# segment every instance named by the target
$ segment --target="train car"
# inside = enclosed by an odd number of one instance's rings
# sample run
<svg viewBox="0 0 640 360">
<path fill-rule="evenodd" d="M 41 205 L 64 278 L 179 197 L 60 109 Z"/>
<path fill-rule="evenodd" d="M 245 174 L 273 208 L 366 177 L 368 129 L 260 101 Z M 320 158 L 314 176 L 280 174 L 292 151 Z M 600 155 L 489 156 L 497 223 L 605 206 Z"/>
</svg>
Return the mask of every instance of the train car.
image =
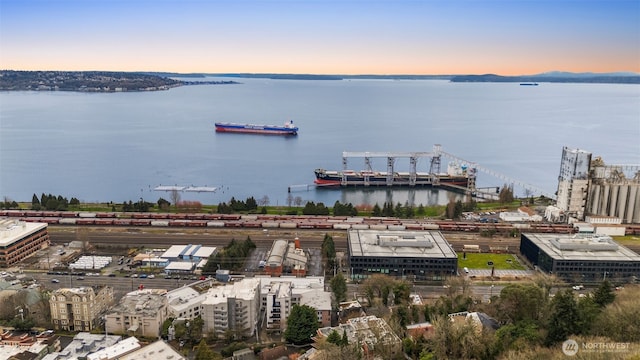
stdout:
<svg viewBox="0 0 640 360">
<path fill-rule="evenodd" d="M 221 214 L 221 218 L 222 220 L 226 220 L 237 221 L 241 219 L 241 215 L 237 214 Z"/>
<path fill-rule="evenodd" d="M 222 217 L 222 215 L 220 214 L 203 214 L 203 219 L 206 220 L 220 220 Z"/>
<path fill-rule="evenodd" d="M 78 214 L 77 212 L 67 211 L 63 211 L 58 213 L 58 216 L 66 218 L 74 218 L 78 216 Z"/>
<path fill-rule="evenodd" d="M 76 220 L 76 225 L 94 225 L 95 223 L 95 219 L 93 218 L 79 218 L 77 219 Z"/>
<path fill-rule="evenodd" d="M 95 225 L 113 225 L 114 221 L 114 219 L 112 218 L 96 218 L 95 221 Z"/>
<path fill-rule="evenodd" d="M 225 227 L 229 227 L 238 228 L 242 227 L 242 221 L 238 220 L 226 220 L 225 222 L 224 220 Z"/>
<path fill-rule="evenodd" d="M 112 212 L 111 213 L 103 212 L 98 212 L 97 214 L 96 212 L 96 217 L 99 218 L 116 218 L 117 216 L 117 214 Z"/>
<path fill-rule="evenodd" d="M 131 219 L 131 223 L 129 224 L 136 226 L 150 226 L 151 222 L 151 219 L 141 218 L 134 218 L 136 219 Z"/>
<path fill-rule="evenodd" d="M 207 225 L 207 221 L 203 220 L 190 220 L 187 222 L 187 226 L 190 227 L 206 227 Z"/>
<path fill-rule="evenodd" d="M 126 218 L 118 218 L 114 220 L 114 225 L 121 226 L 128 226 L 132 224 L 132 220 L 134 219 Z"/>
</svg>

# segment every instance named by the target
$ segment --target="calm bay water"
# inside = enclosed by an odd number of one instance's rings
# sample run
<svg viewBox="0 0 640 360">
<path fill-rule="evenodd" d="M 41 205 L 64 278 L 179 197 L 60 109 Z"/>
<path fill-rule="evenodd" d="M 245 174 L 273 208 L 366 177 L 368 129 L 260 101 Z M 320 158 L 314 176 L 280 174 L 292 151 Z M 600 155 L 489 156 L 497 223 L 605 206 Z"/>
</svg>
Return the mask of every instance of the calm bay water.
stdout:
<svg viewBox="0 0 640 360">
<path fill-rule="evenodd" d="M 403 81 L 381 80 L 324 81 L 241 79 L 242 84 L 185 86 L 166 91 L 98 94 L 59 92 L 0 92 L 0 196 L 19 201 L 30 201 L 33 194 L 50 193 L 89 202 L 169 199 L 169 194 L 152 190 L 159 185 L 188 185 L 221 187 L 216 193 L 182 193 L 182 200 L 196 200 L 209 204 L 252 196 L 257 199 L 268 196 L 272 205 L 286 204 L 288 186 L 313 184 L 315 168 L 341 169 L 343 151 L 402 152 L 431 151 L 434 144 L 441 144 L 443 150 L 498 173 L 536 186 L 550 193 L 555 192 L 562 146 L 585 149 L 609 163 L 640 164 L 640 86 L 599 84 L 541 84 L 535 87 L 509 83 L 451 83 L 447 81 Z M 355 204 L 411 201 L 416 204 L 442 204 L 448 201 L 448 192 L 426 189 L 401 189 L 339 190 L 317 189 L 296 186 L 292 196 L 331 205 L 337 200 Z M 215 133 L 213 123 L 219 121 L 282 124 L 290 118 L 301 128 L 298 137 L 289 137 Z M 480 171 L 479 186 L 501 186 L 506 181 Z M 365 168 L 363 159 L 349 159 L 349 168 L 359 170 Z M 386 170 L 385 159 L 373 161 L 374 169 Z M 408 159 L 396 161 L 396 169 L 408 170 Z M 419 171 L 428 171 L 428 158 L 418 162 Z"/>
</svg>

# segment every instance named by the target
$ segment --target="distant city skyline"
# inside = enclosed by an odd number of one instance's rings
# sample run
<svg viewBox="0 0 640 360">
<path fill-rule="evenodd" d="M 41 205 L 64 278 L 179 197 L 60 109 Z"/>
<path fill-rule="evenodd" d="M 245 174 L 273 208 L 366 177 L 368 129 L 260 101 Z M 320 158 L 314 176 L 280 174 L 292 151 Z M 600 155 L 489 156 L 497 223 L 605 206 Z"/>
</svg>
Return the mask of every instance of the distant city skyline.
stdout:
<svg viewBox="0 0 640 360">
<path fill-rule="evenodd" d="M 583 1 L 431 0 L 419 1 L 349 0 L 343 1 L 243 0 L 0 0 L 0 68 L 14 70 L 60 70 L 149 71 L 191 73 L 256 73 L 361 74 L 415 74 L 422 75 L 473 74 L 527 75 L 553 71 L 586 72 L 640 72 L 640 0 Z"/>
</svg>

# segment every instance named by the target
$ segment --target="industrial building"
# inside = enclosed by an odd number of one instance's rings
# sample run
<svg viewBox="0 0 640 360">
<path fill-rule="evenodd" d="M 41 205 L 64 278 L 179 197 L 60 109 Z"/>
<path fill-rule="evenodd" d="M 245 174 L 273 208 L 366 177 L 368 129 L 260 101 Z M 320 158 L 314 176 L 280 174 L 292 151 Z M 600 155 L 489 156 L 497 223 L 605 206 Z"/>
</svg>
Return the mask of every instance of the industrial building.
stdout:
<svg viewBox="0 0 640 360">
<path fill-rule="evenodd" d="M 49 246 L 50 242 L 46 223 L 36 223 L 20 221 L 15 219 L 0 218 L 0 268 L 8 268 L 18 263 L 24 259 L 34 254 L 43 247 Z"/>
<path fill-rule="evenodd" d="M 300 240 L 296 237 L 293 243 L 283 239 L 275 240 L 267 256 L 264 266 L 264 273 L 274 276 L 279 276 L 286 272 L 298 276 L 305 276 L 307 271 L 307 263 L 308 259 L 307 255 L 300 246 Z"/>
<path fill-rule="evenodd" d="M 640 165 L 607 165 L 599 156 L 592 160 L 592 154 L 588 151 L 563 147 L 557 193 L 557 207 L 563 216 L 552 216 L 559 221 L 568 221 L 571 217 L 581 221 L 588 215 L 597 215 L 618 217 L 625 223 L 640 223 Z"/>
<path fill-rule="evenodd" d="M 349 230 L 348 235 L 348 250 L 352 280 L 361 279 L 377 273 L 409 278 L 438 280 L 448 276 L 457 274 L 458 258 L 453 248 L 439 231 L 403 231 Z"/>
<path fill-rule="evenodd" d="M 621 282 L 635 282 L 640 276 L 640 255 L 615 242 L 608 236 L 604 235 L 523 233 L 521 236 L 520 251 L 532 264 L 545 273 L 553 274 L 567 281 L 577 283 L 599 282 L 608 279 Z"/>
<path fill-rule="evenodd" d="M 90 331 L 96 328 L 101 319 L 99 318 L 101 313 L 107 309 L 113 304 L 114 300 L 113 288 L 107 286 L 95 287 L 63 288 L 55 290 L 51 295 L 49 300 L 51 316 L 54 329 L 58 330 L 77 331 Z"/>
</svg>

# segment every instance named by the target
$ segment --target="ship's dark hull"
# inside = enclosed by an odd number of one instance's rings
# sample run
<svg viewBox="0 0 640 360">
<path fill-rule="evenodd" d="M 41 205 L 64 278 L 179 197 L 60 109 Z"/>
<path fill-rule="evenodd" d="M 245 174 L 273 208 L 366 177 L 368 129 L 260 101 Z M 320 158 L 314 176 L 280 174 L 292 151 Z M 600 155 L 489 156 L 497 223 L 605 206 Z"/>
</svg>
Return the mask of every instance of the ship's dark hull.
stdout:
<svg viewBox="0 0 640 360">
<path fill-rule="evenodd" d="M 343 172 L 335 171 L 326 171 L 318 168 L 315 172 L 316 178 L 314 182 L 316 185 L 329 187 L 350 186 L 433 186 L 435 182 L 466 187 L 469 179 L 465 176 L 455 176 L 444 174 L 416 174 L 415 180 L 412 181 L 409 173 L 394 173 L 391 177 L 384 173 L 366 172 L 357 172 L 347 171 Z"/>
</svg>

